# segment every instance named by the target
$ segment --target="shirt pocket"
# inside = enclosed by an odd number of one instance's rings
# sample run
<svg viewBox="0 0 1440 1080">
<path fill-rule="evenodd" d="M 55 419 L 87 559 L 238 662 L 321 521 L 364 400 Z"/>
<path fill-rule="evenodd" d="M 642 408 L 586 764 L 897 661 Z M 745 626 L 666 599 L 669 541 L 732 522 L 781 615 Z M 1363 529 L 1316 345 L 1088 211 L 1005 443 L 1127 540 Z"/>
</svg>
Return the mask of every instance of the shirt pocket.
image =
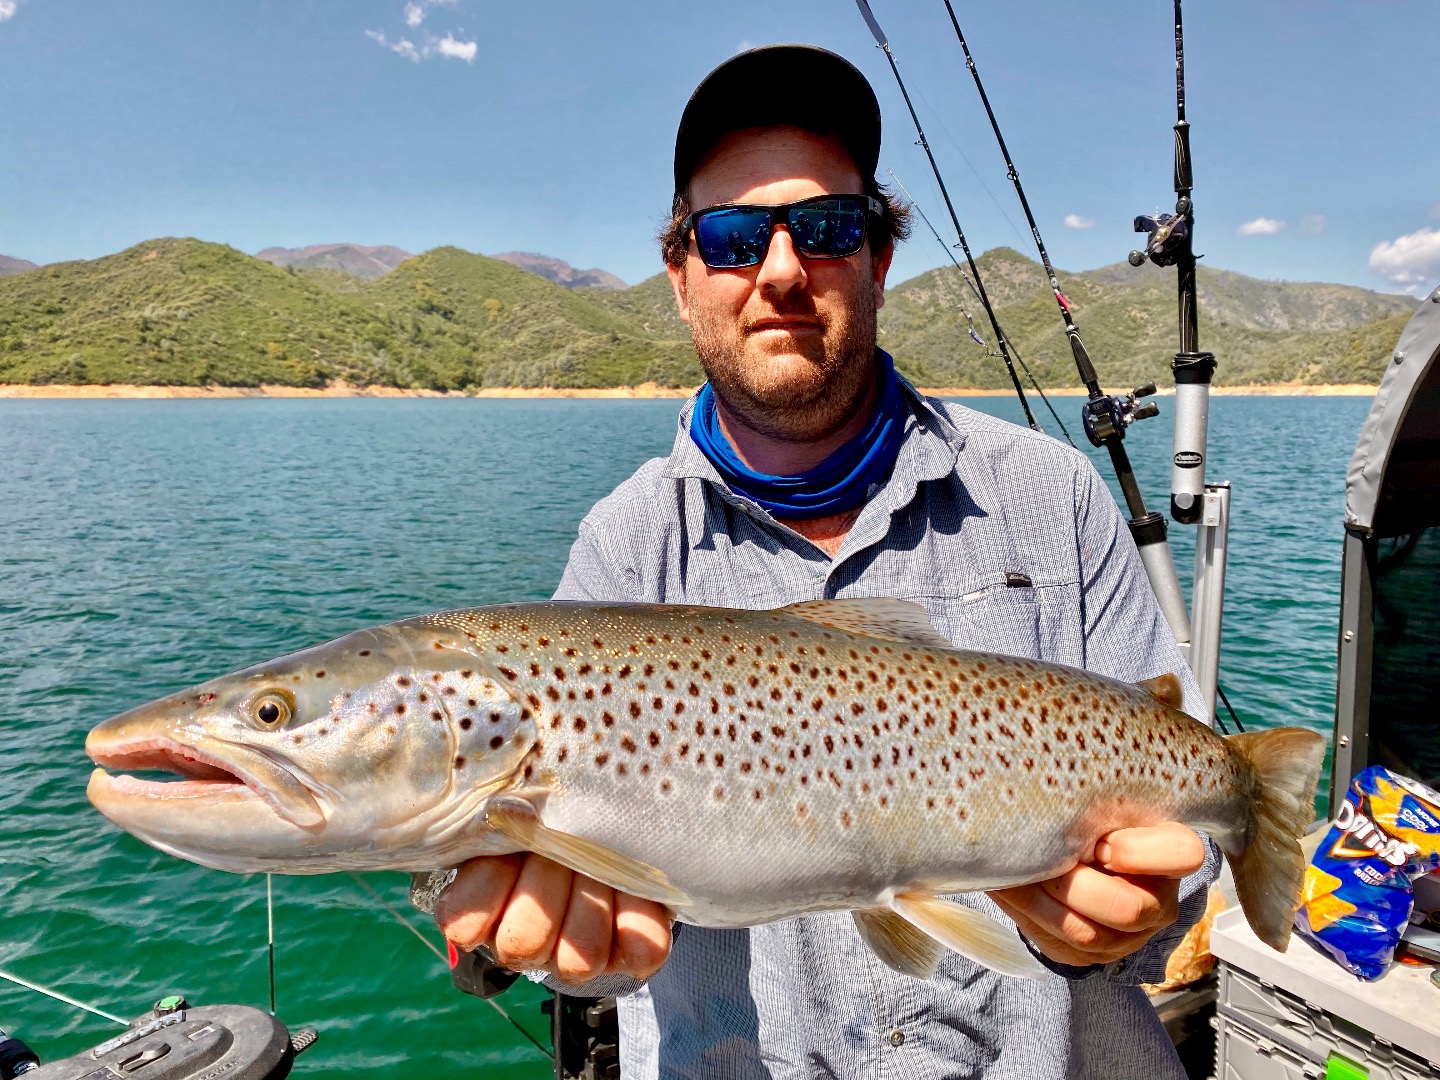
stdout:
<svg viewBox="0 0 1440 1080">
<path fill-rule="evenodd" d="M 926 597 L 924 601 L 938 630 L 958 648 L 1041 659 L 1044 644 L 1043 637 L 1044 613 L 1039 590 L 1029 586 L 1017 587 L 998 583 L 955 597 Z"/>
</svg>

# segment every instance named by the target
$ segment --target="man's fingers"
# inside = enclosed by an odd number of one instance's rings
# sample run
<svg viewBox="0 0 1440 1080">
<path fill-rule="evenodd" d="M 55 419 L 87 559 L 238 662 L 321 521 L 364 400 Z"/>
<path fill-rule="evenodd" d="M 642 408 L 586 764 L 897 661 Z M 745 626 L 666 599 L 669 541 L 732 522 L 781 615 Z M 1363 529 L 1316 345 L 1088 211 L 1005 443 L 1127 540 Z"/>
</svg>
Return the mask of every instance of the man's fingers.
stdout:
<svg viewBox="0 0 1440 1080">
<path fill-rule="evenodd" d="M 1206 850 L 1199 836 L 1187 826 L 1174 822 L 1166 822 L 1154 826 L 1116 830 L 1101 838 L 1095 849 L 1095 862 L 1116 873 L 1176 878 L 1182 878 L 1198 870 L 1205 862 Z"/>
<path fill-rule="evenodd" d="M 543 857 L 532 853 L 526 855 L 524 865 L 494 934 L 494 955 L 499 963 L 513 970 L 530 970 L 548 967 L 569 904 L 573 872 Z"/>
<path fill-rule="evenodd" d="M 1013 909 L 1000 897 L 991 894 L 997 903 L 1015 923 L 1018 930 L 1047 957 L 1057 962 L 1081 967 L 1108 961 L 1081 950 L 1059 937 L 1051 933 L 1047 929 L 1028 917 L 1022 910 Z"/>
<path fill-rule="evenodd" d="M 438 897 L 435 908 L 435 919 L 445 937 L 463 951 L 470 951 L 489 938 L 519 876 L 524 857 L 521 853 L 473 859 L 459 866 L 455 879 Z"/>
<path fill-rule="evenodd" d="M 1178 880 L 1170 877 L 1130 877 L 1106 872 L 1081 864 L 1062 876 L 1039 883 L 1041 889 L 1060 906 L 1098 924 L 1128 933 L 1157 929 L 1173 921 L 1178 911 Z"/>
<path fill-rule="evenodd" d="M 611 953 L 614 922 L 614 890 L 584 875 L 574 874 L 567 914 L 554 947 L 551 968 L 558 977 L 568 983 L 575 984 L 586 982 L 602 973 L 608 965 Z"/>
<path fill-rule="evenodd" d="M 1029 926 L 1042 932 L 1044 936 L 1086 954 L 1096 951 L 1106 951 L 1124 944 L 1125 932 L 1099 923 L 1072 909 L 1050 895 L 1042 883 L 992 892 L 990 896 L 1019 924 L 1022 918 Z M 1032 938 L 1043 950 L 1045 942 Z"/>
<path fill-rule="evenodd" d="M 614 895 L 614 934 L 610 964 L 611 969 L 645 979 L 657 972 L 668 957 L 671 945 L 671 921 L 662 906 L 617 891 Z"/>
</svg>

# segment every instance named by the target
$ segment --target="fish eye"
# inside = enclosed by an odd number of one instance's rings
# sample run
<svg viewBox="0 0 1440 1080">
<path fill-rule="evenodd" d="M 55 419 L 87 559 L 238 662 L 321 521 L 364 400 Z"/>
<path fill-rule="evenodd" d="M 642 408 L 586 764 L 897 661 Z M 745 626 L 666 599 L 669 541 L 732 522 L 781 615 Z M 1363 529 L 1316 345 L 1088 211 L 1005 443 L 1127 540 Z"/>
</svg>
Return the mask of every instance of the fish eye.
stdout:
<svg viewBox="0 0 1440 1080">
<path fill-rule="evenodd" d="M 293 714 L 293 706 L 285 697 L 275 693 L 269 693 L 257 698 L 252 708 L 253 715 L 265 727 L 276 727 L 288 721 Z"/>
</svg>

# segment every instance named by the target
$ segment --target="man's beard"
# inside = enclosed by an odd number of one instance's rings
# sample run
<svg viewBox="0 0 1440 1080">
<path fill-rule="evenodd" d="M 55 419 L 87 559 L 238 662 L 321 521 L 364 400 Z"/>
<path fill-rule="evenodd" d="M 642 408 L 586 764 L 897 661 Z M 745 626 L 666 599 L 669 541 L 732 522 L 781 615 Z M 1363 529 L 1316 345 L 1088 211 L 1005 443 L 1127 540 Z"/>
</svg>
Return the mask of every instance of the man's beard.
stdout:
<svg viewBox="0 0 1440 1080">
<path fill-rule="evenodd" d="M 690 325 L 698 358 L 724 411 L 749 429 L 770 438 L 804 443 L 828 436 L 844 426 L 863 402 L 875 376 L 876 316 L 875 298 L 867 283 L 856 291 L 853 305 L 838 316 L 818 312 L 808 295 L 780 305 L 766 304 L 761 312 L 743 311 L 738 321 L 709 317 L 692 303 Z M 765 341 L 748 336 L 745 330 L 758 319 L 796 317 L 819 321 L 821 333 L 777 340 L 774 349 L 767 349 Z"/>
</svg>

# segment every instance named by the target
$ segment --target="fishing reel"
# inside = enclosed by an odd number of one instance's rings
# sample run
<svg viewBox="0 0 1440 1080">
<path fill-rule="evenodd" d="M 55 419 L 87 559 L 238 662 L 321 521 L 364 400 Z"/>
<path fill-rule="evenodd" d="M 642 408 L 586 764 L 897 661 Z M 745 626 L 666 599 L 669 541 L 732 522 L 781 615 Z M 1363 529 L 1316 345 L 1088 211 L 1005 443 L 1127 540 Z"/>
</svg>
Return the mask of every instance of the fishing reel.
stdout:
<svg viewBox="0 0 1440 1080">
<path fill-rule="evenodd" d="M 1157 391 L 1155 383 L 1148 383 L 1134 389 L 1130 394 L 1121 396 L 1105 395 L 1087 401 L 1082 409 L 1082 420 L 1086 434 L 1092 444 L 1099 447 L 1118 434 L 1123 434 L 1124 429 L 1136 421 L 1156 416 L 1160 413 L 1157 402 L 1140 400 L 1154 395 Z"/>
<path fill-rule="evenodd" d="M 314 1043 L 319 1035 L 312 1027 L 291 1032 L 273 1015 L 251 1007 L 226 1005 L 191 1008 L 182 996 L 172 995 L 161 999 L 152 1010 L 132 1020 L 126 1031 L 78 1055 L 41 1065 L 38 1056 L 23 1041 L 0 1034 L 0 1080 L 114 1080 L 132 1076 L 154 1080 L 190 1080 L 223 1076 L 227 1080 L 281 1080 L 290 1073 L 295 1057 Z"/>
<path fill-rule="evenodd" d="M 1182 256 L 1188 232 L 1187 215 L 1191 206 L 1188 197 L 1182 197 L 1177 203 L 1176 214 L 1160 213 L 1148 216 L 1137 216 L 1134 220 L 1134 232 L 1148 234 L 1145 248 L 1141 250 L 1132 250 L 1127 257 L 1131 266 L 1140 267 L 1148 260 L 1160 267 L 1174 265 Z"/>
</svg>

